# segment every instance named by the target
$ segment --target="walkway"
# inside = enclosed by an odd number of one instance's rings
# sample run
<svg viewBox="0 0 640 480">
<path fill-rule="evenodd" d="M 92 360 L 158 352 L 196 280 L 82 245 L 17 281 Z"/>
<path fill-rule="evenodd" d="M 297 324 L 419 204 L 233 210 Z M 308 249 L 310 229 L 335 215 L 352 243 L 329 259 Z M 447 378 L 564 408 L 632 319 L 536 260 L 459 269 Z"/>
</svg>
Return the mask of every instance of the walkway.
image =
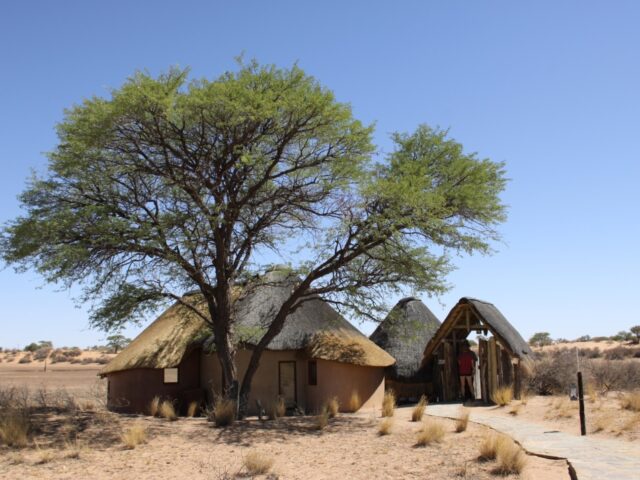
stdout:
<svg viewBox="0 0 640 480">
<path fill-rule="evenodd" d="M 543 426 L 533 424 L 514 418 L 509 418 L 493 415 L 491 409 L 481 408 L 470 408 L 471 413 L 470 417 L 471 421 L 488 426 L 513 438 L 528 452 L 543 456 L 567 459 L 574 469 L 578 480 L 600 480 L 604 479 L 619 480 L 640 480 L 640 447 L 633 442 L 598 438 L 586 436 L 582 437 L 549 430 Z M 433 416 L 456 418 L 461 404 L 428 405 L 426 413 Z"/>
</svg>

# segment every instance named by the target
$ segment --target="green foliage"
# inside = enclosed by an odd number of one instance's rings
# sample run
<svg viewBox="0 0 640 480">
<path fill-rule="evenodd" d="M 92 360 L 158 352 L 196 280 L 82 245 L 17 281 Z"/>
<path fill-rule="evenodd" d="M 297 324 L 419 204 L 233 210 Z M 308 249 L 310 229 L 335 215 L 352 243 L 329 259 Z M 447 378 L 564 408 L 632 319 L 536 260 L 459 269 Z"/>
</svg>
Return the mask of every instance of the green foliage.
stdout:
<svg viewBox="0 0 640 480">
<path fill-rule="evenodd" d="M 635 339 L 635 343 L 639 343 L 640 341 L 640 325 L 638 325 L 630 328 L 630 332 L 636 337 Z"/>
<path fill-rule="evenodd" d="M 24 347 L 24 351 L 31 352 L 36 352 L 37 350 L 44 349 L 49 349 L 49 350 L 53 348 L 53 343 L 50 341 L 40 341 L 36 343 L 34 342 L 33 342 Z"/>
<path fill-rule="evenodd" d="M 115 353 L 117 353 L 128 345 L 132 340 L 121 334 L 115 334 L 109 336 L 106 338 L 107 342 L 107 347 Z"/>
<path fill-rule="evenodd" d="M 553 343 L 549 333 L 547 332 L 538 332 L 533 335 L 529 340 L 529 344 L 533 346 L 542 347 L 550 345 Z"/>
</svg>

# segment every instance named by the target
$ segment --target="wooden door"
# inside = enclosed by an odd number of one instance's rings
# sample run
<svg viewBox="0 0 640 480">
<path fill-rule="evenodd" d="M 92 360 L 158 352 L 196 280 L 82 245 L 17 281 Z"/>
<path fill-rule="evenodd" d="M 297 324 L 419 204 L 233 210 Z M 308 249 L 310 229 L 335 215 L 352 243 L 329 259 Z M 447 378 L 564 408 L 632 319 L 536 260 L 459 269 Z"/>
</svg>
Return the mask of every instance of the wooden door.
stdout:
<svg viewBox="0 0 640 480">
<path fill-rule="evenodd" d="M 295 407 L 297 403 L 296 372 L 296 361 L 281 361 L 279 364 L 279 394 L 283 399 L 287 408 L 291 408 Z"/>
</svg>

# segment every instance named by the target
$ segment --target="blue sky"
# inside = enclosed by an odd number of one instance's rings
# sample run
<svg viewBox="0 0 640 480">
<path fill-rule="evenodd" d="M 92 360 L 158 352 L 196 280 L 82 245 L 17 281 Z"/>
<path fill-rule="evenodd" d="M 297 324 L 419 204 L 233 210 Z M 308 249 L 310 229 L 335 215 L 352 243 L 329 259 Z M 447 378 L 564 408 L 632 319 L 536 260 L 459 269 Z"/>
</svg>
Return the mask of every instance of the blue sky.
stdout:
<svg viewBox="0 0 640 480">
<path fill-rule="evenodd" d="M 537 331 L 549 331 L 553 337 L 574 338 L 582 334 L 607 335 L 640 323 L 640 316 L 631 305 L 638 292 L 640 214 L 638 210 L 640 106 L 640 6 L 637 2 L 555 1 L 454 1 L 352 2 L 252 1 L 223 2 L 25 1 L 4 3 L 0 20 L 0 223 L 4 223 L 21 212 L 16 198 L 31 170 L 44 171 L 44 154 L 56 145 L 54 128 L 66 108 L 91 95 L 105 95 L 139 68 L 158 73 L 174 65 L 191 67 L 193 76 L 214 77 L 234 67 L 237 54 L 286 67 L 295 62 L 335 92 L 339 100 L 350 102 L 357 118 L 377 124 L 375 139 L 381 150 L 390 150 L 389 133 L 412 130 L 421 122 L 450 129 L 450 135 L 480 155 L 505 162 L 511 182 L 503 197 L 511 212 L 501 231 L 505 239 L 494 256 L 456 259 L 457 270 L 449 278 L 454 288 L 441 298 L 424 300 L 441 319 L 462 295 L 493 301 L 526 337 Z M 21 346 L 33 340 L 50 339 L 57 345 L 90 345 L 100 342 L 105 334 L 87 329 L 87 310 L 74 307 L 73 293 L 48 286 L 34 273 L 18 274 L 6 268 L 0 272 L 0 289 L 3 307 L 0 317 L 0 346 Z"/>
</svg>

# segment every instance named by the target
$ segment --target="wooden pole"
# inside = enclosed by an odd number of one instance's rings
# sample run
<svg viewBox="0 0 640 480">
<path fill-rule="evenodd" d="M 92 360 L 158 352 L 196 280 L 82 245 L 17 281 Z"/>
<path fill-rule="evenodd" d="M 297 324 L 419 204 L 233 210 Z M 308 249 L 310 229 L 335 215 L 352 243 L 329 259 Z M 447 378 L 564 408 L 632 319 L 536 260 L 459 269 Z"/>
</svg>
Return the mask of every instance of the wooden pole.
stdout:
<svg viewBox="0 0 640 480">
<path fill-rule="evenodd" d="M 579 407 L 580 419 L 581 435 L 584 436 L 586 435 L 586 424 L 584 402 L 583 385 L 582 374 L 579 370 L 577 373 L 578 385 L 578 391 Z"/>
</svg>

